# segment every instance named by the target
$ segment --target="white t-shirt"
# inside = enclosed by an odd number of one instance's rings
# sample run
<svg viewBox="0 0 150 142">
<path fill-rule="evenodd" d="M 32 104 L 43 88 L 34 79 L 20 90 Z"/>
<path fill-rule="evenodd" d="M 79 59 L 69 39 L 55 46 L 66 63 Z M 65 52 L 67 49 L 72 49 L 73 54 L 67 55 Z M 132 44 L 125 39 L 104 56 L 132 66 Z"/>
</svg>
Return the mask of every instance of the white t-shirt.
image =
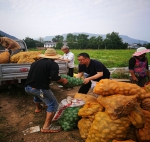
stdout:
<svg viewBox="0 0 150 142">
<path fill-rule="evenodd" d="M 72 52 L 68 52 L 68 53 L 63 55 L 61 58 L 62 59 L 66 59 L 70 61 L 69 63 L 68 61 L 68 67 L 70 68 L 74 68 L 74 63 L 75 57 L 73 53 Z"/>
</svg>

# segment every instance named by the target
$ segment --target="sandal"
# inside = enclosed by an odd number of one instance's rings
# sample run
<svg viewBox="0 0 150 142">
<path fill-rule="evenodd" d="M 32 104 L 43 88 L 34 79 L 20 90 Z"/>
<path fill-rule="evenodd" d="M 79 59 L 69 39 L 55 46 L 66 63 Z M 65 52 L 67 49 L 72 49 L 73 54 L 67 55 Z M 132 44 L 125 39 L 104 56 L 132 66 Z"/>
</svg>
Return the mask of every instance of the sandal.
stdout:
<svg viewBox="0 0 150 142">
<path fill-rule="evenodd" d="M 49 129 L 41 129 L 41 132 L 46 133 L 56 133 L 61 131 L 61 126 L 50 125 Z"/>
</svg>

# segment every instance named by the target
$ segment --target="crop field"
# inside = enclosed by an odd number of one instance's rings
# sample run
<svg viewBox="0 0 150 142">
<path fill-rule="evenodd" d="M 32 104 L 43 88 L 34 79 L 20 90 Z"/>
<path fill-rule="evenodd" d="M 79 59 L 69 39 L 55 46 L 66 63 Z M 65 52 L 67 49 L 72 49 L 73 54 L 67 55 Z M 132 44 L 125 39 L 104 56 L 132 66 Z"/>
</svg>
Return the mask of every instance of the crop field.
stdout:
<svg viewBox="0 0 150 142">
<path fill-rule="evenodd" d="M 101 61 L 107 68 L 118 67 L 126 67 L 128 66 L 128 62 L 133 53 L 137 50 L 133 49 L 119 50 L 75 50 L 71 49 L 71 50 L 75 55 L 75 65 L 78 65 L 77 56 L 79 53 L 84 52 L 88 53 L 90 55 L 91 59 L 95 59 Z M 147 53 L 147 57 L 149 61 L 150 64 L 150 53 Z M 56 50 L 59 54 L 63 55 L 63 52 L 60 50 Z"/>
</svg>

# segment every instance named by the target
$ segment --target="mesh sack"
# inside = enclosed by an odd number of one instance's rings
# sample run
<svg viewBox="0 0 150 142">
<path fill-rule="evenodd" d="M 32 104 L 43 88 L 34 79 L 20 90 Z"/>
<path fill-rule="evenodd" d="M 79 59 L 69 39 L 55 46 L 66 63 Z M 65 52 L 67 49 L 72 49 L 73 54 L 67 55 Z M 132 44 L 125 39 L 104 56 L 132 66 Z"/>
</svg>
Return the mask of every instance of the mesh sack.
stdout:
<svg viewBox="0 0 150 142">
<path fill-rule="evenodd" d="M 115 139 L 116 140 L 124 140 L 126 137 L 127 132 L 131 124 L 131 123 L 127 117 L 123 117 L 119 119 L 115 120 L 111 120 L 109 116 L 104 112 L 98 112 L 95 116 L 95 118 L 92 124 L 86 140 L 86 142 L 109 142 Z"/>
<path fill-rule="evenodd" d="M 62 74 L 61 76 L 60 74 L 61 78 L 65 78 L 69 81 L 68 82 L 67 84 L 58 83 L 60 84 L 65 88 L 71 88 L 77 86 L 79 86 L 83 84 L 83 80 L 79 78 L 71 77 L 67 75 Z"/>
<path fill-rule="evenodd" d="M 93 121 L 92 121 L 88 118 L 82 118 L 82 119 L 78 121 L 78 124 L 79 132 L 81 136 L 84 140 L 87 139 L 88 134 L 91 127 Z"/>
<path fill-rule="evenodd" d="M 97 102 L 98 103 L 94 102 L 88 102 L 79 110 L 78 115 L 83 117 L 94 116 L 97 112 L 101 112 L 103 110 L 103 106 L 101 105 Z"/>
<path fill-rule="evenodd" d="M 126 96 L 118 94 L 115 95 L 107 96 L 105 97 L 101 96 L 100 95 L 97 99 L 100 104 L 103 104 L 101 105 L 105 108 L 105 112 L 109 115 L 112 120 L 114 120 L 120 118 L 120 117 L 128 115 L 133 109 L 134 111 L 134 107 L 137 102 L 136 96 Z"/>
<path fill-rule="evenodd" d="M 78 121 L 82 118 L 78 116 L 78 112 L 80 108 L 81 107 L 69 107 L 65 109 L 62 115 L 58 120 L 58 122 L 61 126 L 63 129 L 63 130 L 68 131 L 72 130 L 77 127 Z"/>
</svg>

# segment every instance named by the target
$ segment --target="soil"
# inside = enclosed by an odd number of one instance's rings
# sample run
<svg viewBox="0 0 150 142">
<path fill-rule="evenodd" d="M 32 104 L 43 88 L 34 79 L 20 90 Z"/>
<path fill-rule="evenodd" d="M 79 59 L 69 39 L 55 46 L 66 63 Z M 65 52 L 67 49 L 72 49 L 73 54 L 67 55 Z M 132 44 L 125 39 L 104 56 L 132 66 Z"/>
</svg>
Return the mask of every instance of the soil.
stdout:
<svg viewBox="0 0 150 142">
<path fill-rule="evenodd" d="M 85 141 L 81 138 L 78 128 L 75 129 L 71 131 L 63 131 L 56 133 L 45 133 L 37 132 L 25 134 L 21 131 L 27 130 L 25 129 L 36 126 L 40 126 L 40 128 L 43 126 L 46 114 L 46 108 L 42 108 L 42 112 L 38 113 L 34 112 L 35 108 L 35 104 L 33 102 L 33 96 L 31 96 L 25 93 L 24 88 L 14 87 L 10 89 L 1 90 L 0 95 L 0 142 L 52 142 L 81 142 Z M 62 88 L 58 88 L 58 84 L 53 83 L 50 87 L 58 101 L 59 102 L 64 99 L 68 96 L 72 96 L 73 97 L 77 91 L 78 91 L 79 87 L 74 87 L 72 90 L 68 91 Z"/>
</svg>

